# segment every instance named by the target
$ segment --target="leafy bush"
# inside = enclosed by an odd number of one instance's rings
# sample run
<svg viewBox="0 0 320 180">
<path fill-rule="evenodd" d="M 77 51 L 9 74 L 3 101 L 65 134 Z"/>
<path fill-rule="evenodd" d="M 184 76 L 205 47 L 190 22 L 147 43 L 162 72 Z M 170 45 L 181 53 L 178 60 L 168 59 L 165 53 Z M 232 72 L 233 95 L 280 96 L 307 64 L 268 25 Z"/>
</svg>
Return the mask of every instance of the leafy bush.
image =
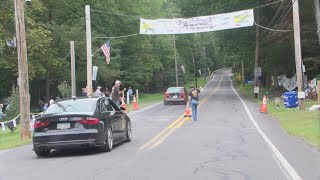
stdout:
<svg viewBox="0 0 320 180">
<path fill-rule="evenodd" d="M 11 94 L 9 98 L 10 102 L 10 105 L 8 105 L 4 113 L 5 115 L 6 113 L 5 120 L 10 120 L 14 118 L 19 115 L 20 111 L 19 93 L 19 89 L 18 86 L 12 85 L 12 89 L 10 93 Z"/>
<path fill-rule="evenodd" d="M 66 98 L 71 97 L 71 86 L 65 81 L 63 82 L 62 82 L 58 85 L 58 89 L 62 97 L 62 98 Z"/>
<path fill-rule="evenodd" d="M 20 114 L 20 109 L 19 94 L 19 90 L 18 86 L 12 85 L 12 89 L 10 93 L 11 94 L 9 98 L 10 102 L 10 103 L 7 107 L 4 113 L 6 116 L 4 117 L 4 121 L 6 121 L 10 120 L 14 118 Z M 15 129 L 15 127 L 13 127 L 13 123 L 11 123 L 8 127 L 11 131 L 12 133 Z"/>
</svg>

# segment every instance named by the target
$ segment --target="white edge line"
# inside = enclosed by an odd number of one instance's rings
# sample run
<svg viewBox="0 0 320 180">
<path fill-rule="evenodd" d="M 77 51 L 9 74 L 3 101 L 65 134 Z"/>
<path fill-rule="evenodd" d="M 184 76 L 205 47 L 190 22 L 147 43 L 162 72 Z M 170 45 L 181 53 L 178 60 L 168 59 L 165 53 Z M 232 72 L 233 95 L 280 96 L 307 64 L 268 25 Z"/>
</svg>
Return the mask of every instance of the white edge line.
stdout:
<svg viewBox="0 0 320 180">
<path fill-rule="evenodd" d="M 259 126 L 252 116 L 252 115 L 249 110 L 249 109 L 243 100 L 234 89 L 233 84 L 230 78 L 230 74 L 229 76 L 229 80 L 231 81 L 232 88 L 235 93 L 242 103 L 250 119 L 257 130 L 262 137 L 265 141 L 269 149 L 273 154 L 272 154 L 278 165 L 286 177 L 289 179 L 290 178 L 288 176 L 292 177 L 290 179 L 297 180 L 302 180 L 302 178 L 300 176 L 291 165 L 284 157 L 271 141 L 266 135 L 260 128 Z"/>
</svg>

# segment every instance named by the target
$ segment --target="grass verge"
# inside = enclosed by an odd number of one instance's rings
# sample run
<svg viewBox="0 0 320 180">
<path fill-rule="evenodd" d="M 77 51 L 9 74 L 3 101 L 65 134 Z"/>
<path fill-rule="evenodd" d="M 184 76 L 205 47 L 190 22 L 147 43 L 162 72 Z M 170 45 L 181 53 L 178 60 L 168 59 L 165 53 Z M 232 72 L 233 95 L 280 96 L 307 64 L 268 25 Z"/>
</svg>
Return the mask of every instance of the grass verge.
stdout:
<svg viewBox="0 0 320 180">
<path fill-rule="evenodd" d="M 9 130 L 8 129 L 5 131 L 0 130 L 0 150 L 7 149 L 15 147 L 22 145 L 27 144 L 31 142 L 31 139 L 26 141 L 22 141 L 20 137 L 20 126 L 18 126 L 18 128 L 13 132 L 12 132 Z"/>
<path fill-rule="evenodd" d="M 296 108 L 285 108 L 282 101 L 279 106 L 270 99 L 267 104 L 268 110 L 269 115 L 278 119 L 283 128 L 287 131 L 288 134 L 301 138 L 310 144 L 320 148 L 320 111 L 313 111 L 303 110 L 301 111 Z M 240 85 L 235 81 L 235 86 L 240 93 L 248 99 L 256 102 L 260 104 L 263 99 L 255 99 L 253 92 L 253 84 L 248 84 L 245 86 Z M 309 100 L 305 102 L 305 107 L 310 107 L 314 105 L 318 102 Z M 268 89 L 261 89 L 262 93 L 268 91 Z"/>
<path fill-rule="evenodd" d="M 156 94 L 140 94 L 139 96 L 139 100 L 138 105 L 139 109 L 142 109 L 157 103 L 160 103 L 163 99 L 163 94 L 159 93 L 154 93 Z M 133 104 L 131 101 L 129 105 L 128 103 L 127 106 L 128 111 L 132 111 L 133 109 Z"/>
</svg>

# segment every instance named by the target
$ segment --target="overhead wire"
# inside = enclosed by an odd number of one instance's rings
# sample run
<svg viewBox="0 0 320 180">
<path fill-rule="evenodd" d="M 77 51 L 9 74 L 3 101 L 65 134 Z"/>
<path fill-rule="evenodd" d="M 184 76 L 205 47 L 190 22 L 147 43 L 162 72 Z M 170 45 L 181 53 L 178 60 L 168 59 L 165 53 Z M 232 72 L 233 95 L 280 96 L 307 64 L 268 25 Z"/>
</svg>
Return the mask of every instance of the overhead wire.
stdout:
<svg viewBox="0 0 320 180">
<path fill-rule="evenodd" d="M 114 13 L 98 10 L 92 9 L 89 11 L 104 13 L 115 15 L 129 17 L 140 18 L 140 16 L 130 15 L 122 14 L 118 13 Z"/>
<path fill-rule="evenodd" d="M 279 14 L 285 1 L 282 1 L 281 5 L 279 6 L 275 14 L 272 19 L 268 24 L 267 27 L 271 27 L 270 26 L 275 20 Z"/>
<path fill-rule="evenodd" d="M 277 1 L 270 3 L 258 6 L 257 6 L 252 9 L 256 9 L 261 8 L 263 7 L 272 5 L 278 3 L 285 1 L 286 0 L 280 0 L 278 1 Z"/>
<path fill-rule="evenodd" d="M 119 13 L 116 13 L 105 11 L 93 9 L 91 9 L 91 11 L 96 12 L 105 13 L 115 15 L 129 17 L 140 18 L 143 16 L 131 15 L 123 14 Z M 256 6 L 250 9 L 257 9 L 261 8 L 275 4 L 286 1 L 287 0 L 280 0 L 276 1 L 262 5 L 258 6 Z"/>
<path fill-rule="evenodd" d="M 290 11 L 293 5 L 293 4 L 290 0 L 289 2 L 284 10 L 277 21 L 275 22 L 273 26 L 277 26 L 276 27 L 278 26 L 278 22 L 283 20 L 285 18 L 286 14 L 288 14 Z"/>
<path fill-rule="evenodd" d="M 290 32 L 294 30 L 282 30 L 269 28 L 258 24 L 255 22 L 254 23 L 255 25 L 261 28 L 275 32 Z"/>
</svg>

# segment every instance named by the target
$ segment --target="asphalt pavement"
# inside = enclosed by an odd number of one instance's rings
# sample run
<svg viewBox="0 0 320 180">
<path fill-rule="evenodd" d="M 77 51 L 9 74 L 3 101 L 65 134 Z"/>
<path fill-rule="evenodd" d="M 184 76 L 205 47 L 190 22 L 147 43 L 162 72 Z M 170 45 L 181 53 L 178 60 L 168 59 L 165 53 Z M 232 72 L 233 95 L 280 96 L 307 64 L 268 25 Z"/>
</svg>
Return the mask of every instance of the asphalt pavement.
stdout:
<svg viewBox="0 0 320 180">
<path fill-rule="evenodd" d="M 232 180 L 264 180 L 301 179 L 320 180 L 320 151 L 299 139 L 286 134 L 277 121 L 264 114 L 260 114 L 257 104 L 246 100 L 236 94 L 229 78 L 230 70 L 224 70 L 216 73 L 200 95 L 201 99 L 198 111 L 199 115 L 197 123 L 183 117 L 185 105 L 167 105 L 159 104 L 147 109 L 129 114 L 132 121 L 133 135 L 133 142 L 117 145 L 110 153 L 101 153 L 97 151 L 89 151 L 81 150 L 54 152 L 49 158 L 38 158 L 32 150 L 32 146 L 28 145 L 0 152 L 0 180 L 58 180 L 103 180 L 107 179 L 114 180 L 207 180 L 211 179 Z"/>
</svg>

